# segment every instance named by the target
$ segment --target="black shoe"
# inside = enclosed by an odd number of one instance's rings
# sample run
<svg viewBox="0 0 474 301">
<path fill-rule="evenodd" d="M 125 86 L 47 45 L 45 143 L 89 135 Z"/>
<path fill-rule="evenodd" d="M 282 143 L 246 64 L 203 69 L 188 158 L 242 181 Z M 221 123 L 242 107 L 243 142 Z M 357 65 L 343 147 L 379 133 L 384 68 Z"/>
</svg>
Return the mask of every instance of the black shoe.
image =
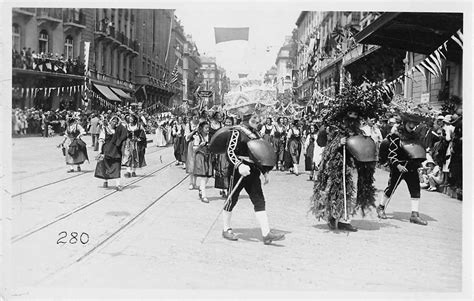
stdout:
<svg viewBox="0 0 474 301">
<path fill-rule="evenodd" d="M 376 207 L 376 211 L 379 218 L 382 219 L 387 219 L 387 217 L 385 213 L 385 207 L 381 205 L 380 205 Z"/>
<path fill-rule="evenodd" d="M 73 173 L 74 171 L 75 170 L 71 169 L 66 172 L 68 173 Z"/>
<path fill-rule="evenodd" d="M 81 167 L 79 166 L 77 166 L 77 171 L 80 172 L 81 171 Z"/>
<path fill-rule="evenodd" d="M 285 238 L 285 234 L 279 233 L 281 234 L 277 234 L 273 233 L 270 231 L 267 235 L 263 237 L 263 243 L 266 245 L 270 244 L 274 241 L 278 241 L 286 239 Z"/>
<path fill-rule="evenodd" d="M 103 184 L 103 188 L 108 188 L 108 182 L 104 182 Z"/>
<path fill-rule="evenodd" d="M 222 232 L 223 239 L 224 238 L 228 240 L 235 241 L 239 240 L 238 239 L 237 236 L 233 233 L 231 228 L 227 229 L 227 230 Z"/>
<path fill-rule="evenodd" d="M 122 191 L 123 189 L 124 188 L 120 185 L 119 184 L 116 188 L 117 191 Z"/>
<path fill-rule="evenodd" d="M 124 174 L 125 178 L 130 178 L 131 176 L 132 175 L 128 172 L 127 172 Z"/>
<path fill-rule="evenodd" d="M 131 175 L 132 177 L 136 177 L 136 173 L 134 172 L 132 172 Z"/>
<path fill-rule="evenodd" d="M 353 226 L 352 225 L 348 223 L 344 223 L 338 222 L 338 227 L 339 229 L 348 231 L 352 232 L 356 232 L 359 230 Z"/>
<path fill-rule="evenodd" d="M 410 222 L 413 223 L 426 226 L 428 224 L 427 221 L 426 221 L 421 218 L 420 217 L 418 212 L 412 211 L 411 217 L 410 218 Z"/>
</svg>

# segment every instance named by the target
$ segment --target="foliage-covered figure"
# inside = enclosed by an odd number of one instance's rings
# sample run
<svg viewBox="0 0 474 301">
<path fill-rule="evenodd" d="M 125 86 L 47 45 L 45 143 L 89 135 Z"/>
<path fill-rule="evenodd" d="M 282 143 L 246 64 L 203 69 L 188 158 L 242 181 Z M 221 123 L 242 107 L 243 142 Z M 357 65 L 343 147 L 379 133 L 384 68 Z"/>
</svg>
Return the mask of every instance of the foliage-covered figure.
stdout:
<svg viewBox="0 0 474 301">
<path fill-rule="evenodd" d="M 331 105 L 329 110 L 323 113 L 323 118 L 327 123 L 328 142 L 323 152 L 318 175 L 315 182 L 313 196 L 311 197 L 310 210 L 317 218 L 326 220 L 331 229 L 341 229 L 351 231 L 358 231 L 350 223 L 350 215 L 354 215 L 360 208 L 363 216 L 370 207 L 375 207 L 375 190 L 374 183 L 375 162 L 363 162 L 355 155 L 348 151 L 346 153 L 346 162 L 343 162 L 343 150 L 349 138 L 362 135 L 360 128 L 360 118 L 375 117 L 383 113 L 386 109 L 386 104 L 390 101 L 391 95 L 380 85 L 367 85 L 359 87 L 348 85 L 336 98 Z M 343 171 L 345 169 L 347 209 L 347 213 L 344 204 Z"/>
</svg>

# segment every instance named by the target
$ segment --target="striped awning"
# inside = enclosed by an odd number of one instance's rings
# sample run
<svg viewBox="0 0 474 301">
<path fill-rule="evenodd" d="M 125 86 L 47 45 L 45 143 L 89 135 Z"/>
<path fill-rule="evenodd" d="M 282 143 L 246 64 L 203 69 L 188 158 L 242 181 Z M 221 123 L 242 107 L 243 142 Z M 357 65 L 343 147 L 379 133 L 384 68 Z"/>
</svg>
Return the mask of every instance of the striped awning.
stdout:
<svg viewBox="0 0 474 301">
<path fill-rule="evenodd" d="M 109 88 L 114 92 L 120 97 L 128 99 L 132 99 L 132 97 L 127 93 L 120 89 L 112 87 Z"/>
<path fill-rule="evenodd" d="M 109 87 L 97 84 L 94 83 L 94 85 L 101 94 L 108 99 L 114 101 L 121 102 L 121 100 Z"/>
</svg>

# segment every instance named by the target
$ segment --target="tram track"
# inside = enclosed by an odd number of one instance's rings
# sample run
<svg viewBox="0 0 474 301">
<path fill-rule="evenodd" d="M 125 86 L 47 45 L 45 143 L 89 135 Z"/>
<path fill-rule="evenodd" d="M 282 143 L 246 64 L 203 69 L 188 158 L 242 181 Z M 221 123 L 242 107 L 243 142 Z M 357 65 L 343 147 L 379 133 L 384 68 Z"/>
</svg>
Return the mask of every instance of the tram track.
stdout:
<svg viewBox="0 0 474 301">
<path fill-rule="evenodd" d="M 84 175 L 90 174 L 93 171 L 84 171 L 79 174 L 77 174 L 61 179 L 32 188 L 12 195 L 12 199 L 34 191 L 50 186 L 56 184 L 67 181 L 74 178 L 80 177 Z M 145 155 L 151 155 L 162 152 L 162 151 L 166 149 L 168 147 L 164 147 L 157 150 L 153 152 L 146 153 Z M 35 175 L 45 174 L 59 170 L 63 168 L 64 167 L 60 167 L 55 169 L 43 172 L 38 173 Z M 32 176 L 31 174 L 30 176 L 18 179 L 15 181 L 20 181 L 27 178 Z"/>
<path fill-rule="evenodd" d="M 100 197 L 79 206 L 69 211 L 58 216 L 52 220 L 34 228 L 25 232 L 25 233 L 12 237 L 11 241 L 14 243 L 22 240 L 38 232 L 71 216 L 76 213 L 81 211 L 89 207 L 94 204 L 111 196 L 119 192 L 115 190 Z M 170 166 L 176 162 L 176 160 L 172 160 L 171 162 L 167 163 L 163 166 L 142 176 L 123 186 L 125 188 L 137 183 L 149 177 L 154 174 L 159 172 Z"/>
</svg>

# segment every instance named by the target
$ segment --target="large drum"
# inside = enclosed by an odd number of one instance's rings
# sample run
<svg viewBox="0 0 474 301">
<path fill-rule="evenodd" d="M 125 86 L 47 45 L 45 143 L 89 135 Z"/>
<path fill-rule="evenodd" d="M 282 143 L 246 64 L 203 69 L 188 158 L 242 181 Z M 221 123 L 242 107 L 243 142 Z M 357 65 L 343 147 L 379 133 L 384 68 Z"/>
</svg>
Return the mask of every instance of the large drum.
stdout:
<svg viewBox="0 0 474 301">
<path fill-rule="evenodd" d="M 422 161 L 426 160 L 426 149 L 422 146 L 420 144 L 409 142 L 402 142 L 402 147 L 407 154 L 410 159 L 414 160 L 418 160 Z"/>
<path fill-rule="evenodd" d="M 276 153 L 274 148 L 269 142 L 265 140 L 260 138 L 261 139 L 255 139 L 247 141 L 247 145 L 249 152 L 249 156 L 252 161 L 258 166 L 265 169 L 270 170 L 273 168 L 276 162 Z"/>
<path fill-rule="evenodd" d="M 376 146 L 374 140 L 370 137 L 359 135 L 355 136 L 347 137 L 346 147 L 347 149 L 357 161 L 362 162 L 373 162 L 377 161 L 376 152 Z"/>
<path fill-rule="evenodd" d="M 231 136 L 233 130 L 235 126 L 230 126 L 226 127 L 223 127 L 216 132 L 212 137 L 209 143 L 209 150 L 213 153 L 218 154 L 225 153 L 226 151 L 227 144 Z"/>
</svg>

